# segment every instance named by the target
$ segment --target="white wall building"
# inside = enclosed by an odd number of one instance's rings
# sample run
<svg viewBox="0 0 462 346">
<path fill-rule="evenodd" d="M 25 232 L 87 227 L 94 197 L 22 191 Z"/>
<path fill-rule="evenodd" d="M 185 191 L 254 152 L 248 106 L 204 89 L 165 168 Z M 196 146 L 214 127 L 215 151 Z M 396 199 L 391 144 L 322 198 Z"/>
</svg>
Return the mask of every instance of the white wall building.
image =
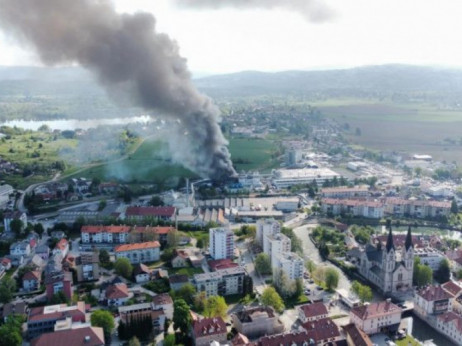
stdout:
<svg viewBox="0 0 462 346">
<path fill-rule="evenodd" d="M 128 238 L 130 227 L 128 226 L 114 226 L 92 225 L 84 225 L 81 230 L 81 235 L 82 243 L 116 243 L 123 244 L 128 242 Z"/>
<path fill-rule="evenodd" d="M 281 233 L 278 233 L 273 235 L 271 234 L 264 237 L 263 246 L 263 252 L 267 254 L 270 258 L 272 267 L 276 267 L 278 263 L 277 257 L 282 254 L 291 252 L 291 240 L 285 235 Z"/>
<path fill-rule="evenodd" d="M 10 255 L 15 256 L 29 256 L 31 252 L 31 250 L 30 245 L 28 241 L 19 241 L 21 242 L 16 242 L 10 245 Z"/>
<path fill-rule="evenodd" d="M 149 242 L 137 243 L 132 244 L 128 244 L 120 245 L 115 248 L 115 255 L 117 259 L 124 257 L 129 259 L 131 263 L 141 263 L 158 261 L 160 257 L 160 243 L 157 241 L 153 241 Z"/>
<path fill-rule="evenodd" d="M 425 248 L 423 249 L 415 249 L 414 252 L 414 256 L 420 258 L 420 262 L 423 264 L 427 265 L 434 271 L 438 270 L 441 262 L 446 258 L 443 254 L 432 248 Z"/>
<path fill-rule="evenodd" d="M 210 296 L 239 294 L 243 293 L 244 283 L 245 269 L 241 267 L 234 267 L 213 272 L 198 274 L 194 274 L 194 283 L 198 292 L 204 291 L 208 297 Z"/>
<path fill-rule="evenodd" d="M 453 296 L 447 292 L 440 286 L 428 286 L 416 292 L 414 299 L 414 311 L 423 318 L 430 315 L 436 315 L 445 313 L 452 310 L 452 304 Z"/>
<path fill-rule="evenodd" d="M 350 323 L 354 323 L 359 328 L 363 330 L 367 334 L 373 334 L 381 332 L 381 330 L 397 330 L 401 320 L 402 309 L 388 300 L 386 301 L 367 304 L 353 308 L 350 312 Z"/>
<path fill-rule="evenodd" d="M 209 250 L 210 254 L 215 260 L 222 259 L 234 259 L 234 234 L 232 230 L 225 228 L 211 228 L 209 231 Z"/>
<path fill-rule="evenodd" d="M 256 239 L 259 245 L 263 248 L 264 246 L 264 238 L 268 235 L 274 235 L 278 233 L 280 233 L 281 227 L 281 226 L 277 220 L 273 219 L 261 219 L 256 222 Z"/>
<path fill-rule="evenodd" d="M 340 178 L 340 175 L 328 168 L 305 168 L 301 169 L 281 169 L 273 170 L 272 175 L 272 181 L 276 188 L 281 189 L 287 188 L 295 185 L 312 183 L 314 181 L 320 186 L 327 180 L 331 180 L 335 177 Z"/>
<path fill-rule="evenodd" d="M 298 255 L 294 253 L 290 252 L 288 253 L 284 253 L 277 256 L 277 262 L 273 269 L 273 280 L 277 272 L 278 271 L 274 269 L 280 269 L 286 274 L 289 279 L 294 280 L 301 278 L 303 278 L 304 268 L 304 262 L 302 258 Z"/>
<path fill-rule="evenodd" d="M 447 312 L 438 316 L 437 321 L 437 327 L 438 331 L 445 335 L 455 343 L 455 344 L 462 345 L 462 316 L 457 314 L 453 312 Z"/>
</svg>

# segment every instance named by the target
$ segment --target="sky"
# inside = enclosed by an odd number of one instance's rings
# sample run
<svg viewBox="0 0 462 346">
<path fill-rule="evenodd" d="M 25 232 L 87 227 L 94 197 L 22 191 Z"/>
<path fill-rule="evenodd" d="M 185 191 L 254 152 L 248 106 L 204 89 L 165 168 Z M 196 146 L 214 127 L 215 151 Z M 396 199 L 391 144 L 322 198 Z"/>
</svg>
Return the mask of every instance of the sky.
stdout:
<svg viewBox="0 0 462 346">
<path fill-rule="evenodd" d="M 248 70 L 273 71 L 326 69 L 395 63 L 439 66 L 462 67 L 462 1 L 450 0 L 325 0 L 326 5 L 331 9 L 331 15 L 327 21 L 314 23 L 298 12 L 276 8 L 266 10 L 225 8 L 215 9 L 194 9 L 179 6 L 174 0 L 114 0 L 118 12 L 148 11 L 156 17 L 158 31 L 166 33 L 180 44 L 180 54 L 187 59 L 190 70 L 197 76 L 207 74 L 227 73 Z M 0 65 L 41 65 L 34 53 L 22 48 L 10 38 L 0 34 Z"/>
</svg>

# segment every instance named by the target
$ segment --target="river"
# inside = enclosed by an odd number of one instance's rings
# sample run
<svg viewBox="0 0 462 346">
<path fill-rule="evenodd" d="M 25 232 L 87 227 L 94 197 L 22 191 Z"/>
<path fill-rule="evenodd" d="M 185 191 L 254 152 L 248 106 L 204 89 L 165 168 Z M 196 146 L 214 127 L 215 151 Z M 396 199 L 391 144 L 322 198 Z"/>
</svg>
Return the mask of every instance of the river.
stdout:
<svg viewBox="0 0 462 346">
<path fill-rule="evenodd" d="M 36 121 L 38 120 L 11 120 L 0 124 L 0 126 L 18 127 L 23 129 L 37 131 L 42 125 L 46 125 L 53 130 L 61 130 L 59 131 L 81 129 L 86 130 L 91 128 L 95 128 L 101 125 L 114 125 L 139 124 L 147 124 L 158 120 L 148 115 L 142 115 L 140 116 L 112 118 L 100 119 L 90 119 L 82 120 L 74 119 L 52 120 Z"/>
</svg>

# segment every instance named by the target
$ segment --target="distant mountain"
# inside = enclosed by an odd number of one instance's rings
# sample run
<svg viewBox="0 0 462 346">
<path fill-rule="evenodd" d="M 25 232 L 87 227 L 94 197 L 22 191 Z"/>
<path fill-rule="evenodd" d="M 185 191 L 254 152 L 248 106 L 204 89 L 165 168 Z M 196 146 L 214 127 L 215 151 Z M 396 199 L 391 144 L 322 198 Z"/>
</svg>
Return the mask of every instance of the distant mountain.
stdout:
<svg viewBox="0 0 462 346">
<path fill-rule="evenodd" d="M 392 92 L 401 93 L 431 92 L 440 93 L 462 93 L 462 70 L 446 68 L 439 68 L 404 65 L 382 65 L 380 66 L 371 66 L 348 69 L 317 71 L 290 71 L 271 73 L 248 71 L 230 74 L 212 76 L 194 80 L 195 84 L 204 92 L 213 96 L 235 96 L 269 94 L 298 94 L 318 92 L 337 92 L 341 93 L 362 92 L 388 93 Z"/>
</svg>

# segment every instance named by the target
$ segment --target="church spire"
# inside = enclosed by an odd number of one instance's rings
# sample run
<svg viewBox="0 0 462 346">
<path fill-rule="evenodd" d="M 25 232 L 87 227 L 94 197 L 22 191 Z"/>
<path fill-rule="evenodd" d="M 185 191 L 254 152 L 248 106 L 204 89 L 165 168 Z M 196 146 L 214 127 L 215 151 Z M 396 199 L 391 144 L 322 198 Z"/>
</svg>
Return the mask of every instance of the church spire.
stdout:
<svg viewBox="0 0 462 346">
<path fill-rule="evenodd" d="M 409 225 L 405 241 L 405 247 L 406 251 L 411 247 L 413 247 L 412 236 L 411 232 L 411 228 Z"/>
<path fill-rule="evenodd" d="M 389 250 L 393 249 L 391 248 L 395 249 L 394 245 L 393 240 L 392 230 L 390 226 L 386 246 L 387 253 L 391 251 Z"/>
</svg>

